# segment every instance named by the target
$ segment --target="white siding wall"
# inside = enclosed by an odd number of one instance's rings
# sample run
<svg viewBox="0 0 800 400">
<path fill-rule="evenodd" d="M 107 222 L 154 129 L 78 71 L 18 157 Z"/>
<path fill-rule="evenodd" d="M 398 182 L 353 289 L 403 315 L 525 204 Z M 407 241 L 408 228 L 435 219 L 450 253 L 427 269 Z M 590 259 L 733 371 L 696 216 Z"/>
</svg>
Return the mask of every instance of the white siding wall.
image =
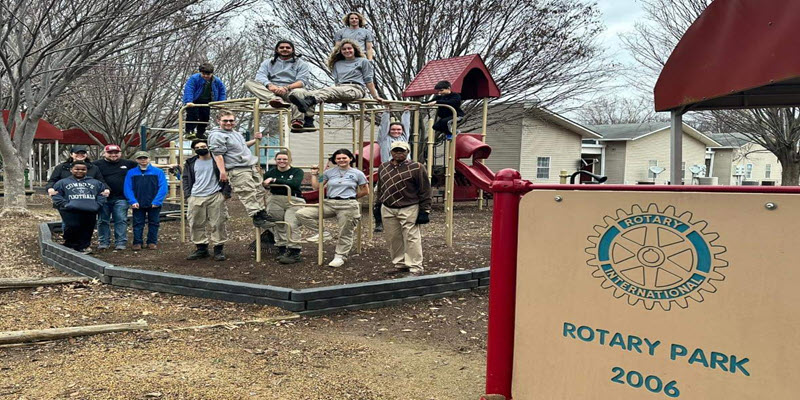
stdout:
<svg viewBox="0 0 800 400">
<path fill-rule="evenodd" d="M 520 151 L 522 132 L 522 105 L 509 107 L 490 107 L 486 140 L 487 144 L 492 147 L 492 152 L 489 158 L 485 160 L 485 165 L 495 172 L 505 168 L 520 169 Z"/>
<path fill-rule="evenodd" d="M 763 180 L 768 180 L 775 181 L 777 186 L 781 184 L 781 175 L 782 169 L 780 164 L 774 154 L 766 150 L 762 146 L 755 144 L 750 144 L 742 147 L 737 151 L 733 161 L 732 160 L 731 174 L 734 172 L 737 166 L 741 166 L 746 169 L 746 164 L 753 164 L 752 178 L 743 178 L 746 180 L 758 181 L 759 183 Z M 770 178 L 766 178 L 765 173 L 767 164 L 771 165 L 771 174 Z M 737 181 L 731 178 L 732 185 Z"/>
<path fill-rule="evenodd" d="M 645 181 L 650 180 L 648 176 L 649 160 L 658 160 L 658 166 L 665 167 L 665 171 L 658 175 L 655 183 L 660 184 L 666 183 L 670 178 L 669 174 L 670 168 L 670 138 L 669 129 L 665 129 L 636 140 L 628 141 L 626 150 L 627 154 L 627 161 L 625 179 L 625 184 L 635 184 L 639 181 Z M 684 178 L 686 184 L 691 184 L 691 173 L 688 169 L 694 165 L 704 165 L 705 159 L 706 145 L 690 136 L 684 133 L 683 138 L 683 160 L 686 166 Z"/>
<path fill-rule="evenodd" d="M 559 175 L 561 170 L 565 170 L 569 173 L 575 172 L 581 157 L 581 136 L 578 134 L 536 117 L 528 117 L 523 120 L 522 133 L 520 171 L 523 179 L 527 179 L 537 183 L 559 183 Z M 550 171 L 548 179 L 536 179 L 538 157 L 550 157 Z"/>
</svg>

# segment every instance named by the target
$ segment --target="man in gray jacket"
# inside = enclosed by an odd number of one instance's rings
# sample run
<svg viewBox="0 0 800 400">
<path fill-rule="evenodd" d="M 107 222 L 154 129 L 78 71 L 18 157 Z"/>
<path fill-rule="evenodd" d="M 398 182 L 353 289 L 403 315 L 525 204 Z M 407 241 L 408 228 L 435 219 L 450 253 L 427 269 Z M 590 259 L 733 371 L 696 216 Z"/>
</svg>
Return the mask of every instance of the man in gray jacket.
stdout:
<svg viewBox="0 0 800 400">
<path fill-rule="evenodd" d="M 256 227 L 264 227 L 269 221 L 266 211 L 265 202 L 266 193 L 261 184 L 261 175 L 257 157 L 251 153 L 249 147 L 262 137 L 261 132 L 255 132 L 255 140 L 245 141 L 243 134 L 235 129 L 236 125 L 236 119 L 234 113 L 228 110 L 220 110 L 217 115 L 218 127 L 211 130 L 208 135 L 208 147 L 212 154 L 219 171 L 219 182 L 229 182 L 234 192 L 243 204 L 249 216 L 251 216 Z"/>
<path fill-rule="evenodd" d="M 276 44 L 273 58 L 262 62 L 254 80 L 248 80 L 245 84 L 245 88 L 261 100 L 267 101 L 272 108 L 291 108 L 292 131 L 314 130 L 313 113 L 301 113 L 295 105 L 288 103 L 288 96 L 293 90 L 307 87 L 309 76 L 309 66 L 295 54 L 293 43 L 287 40 L 281 40 Z"/>
</svg>

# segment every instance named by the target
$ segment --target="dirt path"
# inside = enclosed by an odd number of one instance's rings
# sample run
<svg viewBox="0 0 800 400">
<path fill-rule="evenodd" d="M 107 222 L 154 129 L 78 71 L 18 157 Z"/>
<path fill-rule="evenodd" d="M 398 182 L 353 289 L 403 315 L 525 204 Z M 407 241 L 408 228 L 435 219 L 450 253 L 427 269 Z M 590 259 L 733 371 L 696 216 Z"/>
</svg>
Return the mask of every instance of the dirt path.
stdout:
<svg viewBox="0 0 800 400">
<path fill-rule="evenodd" d="M 226 322 L 251 320 L 286 315 L 285 311 L 276 308 L 231 303 L 115 288 L 98 284 L 89 284 L 0 292 L 0 330 L 32 329 L 147 320 L 152 330 L 84 337 L 26 346 L 0 348 L 0 399 L 366 399 L 476 399 L 482 392 L 484 372 L 487 292 L 482 291 L 379 310 L 366 310 L 265 324 L 260 323 L 200 330 L 166 331 L 162 329 Z M 43 217 L 0 226 L 0 277 L 50 276 L 59 274 L 38 261 L 34 227 Z M 44 208 L 39 214 L 53 214 Z"/>
</svg>

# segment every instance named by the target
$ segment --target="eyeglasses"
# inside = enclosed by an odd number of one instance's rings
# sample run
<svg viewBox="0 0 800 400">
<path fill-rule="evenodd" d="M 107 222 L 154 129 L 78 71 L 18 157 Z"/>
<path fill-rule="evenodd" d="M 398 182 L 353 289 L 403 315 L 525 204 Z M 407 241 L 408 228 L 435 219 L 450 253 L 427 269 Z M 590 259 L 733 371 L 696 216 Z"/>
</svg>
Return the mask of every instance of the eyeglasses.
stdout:
<svg viewBox="0 0 800 400">
<path fill-rule="evenodd" d="M 225 123 L 231 123 L 235 122 L 235 119 L 223 119 L 221 120 L 220 121 L 220 122 Z"/>
</svg>

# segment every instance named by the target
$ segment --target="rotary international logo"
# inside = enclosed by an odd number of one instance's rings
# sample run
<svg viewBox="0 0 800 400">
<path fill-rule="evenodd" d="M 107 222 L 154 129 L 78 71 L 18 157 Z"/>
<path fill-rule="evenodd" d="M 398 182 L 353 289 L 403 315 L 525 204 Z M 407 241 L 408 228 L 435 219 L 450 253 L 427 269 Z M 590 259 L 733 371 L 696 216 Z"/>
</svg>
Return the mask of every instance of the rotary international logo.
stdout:
<svg viewBox="0 0 800 400">
<path fill-rule="evenodd" d="M 728 262 L 720 257 L 727 251 L 725 247 L 718 244 L 719 234 L 709 231 L 707 221 L 693 220 L 693 215 L 688 211 L 678 215 L 674 206 L 668 206 L 662 210 L 655 204 L 650 204 L 645 211 L 638 205 L 632 205 L 630 212 L 620 209 L 616 213 L 616 217 L 607 216 L 603 219 L 605 224 L 593 227 L 596 234 L 587 238 L 591 246 L 585 250 L 591 256 L 586 263 L 595 269 L 592 275 L 602 281 L 601 286 L 612 291 L 616 298 L 627 297 L 628 303 L 633 306 L 641 303 L 646 309 L 652 310 L 657 303 L 666 312 L 675 304 L 682 308 L 688 307 L 688 298 L 700 302 L 704 301 L 703 292 L 713 293 L 717 290 L 712 281 L 722 281 L 726 278 L 719 270 L 728 266 Z"/>
</svg>

